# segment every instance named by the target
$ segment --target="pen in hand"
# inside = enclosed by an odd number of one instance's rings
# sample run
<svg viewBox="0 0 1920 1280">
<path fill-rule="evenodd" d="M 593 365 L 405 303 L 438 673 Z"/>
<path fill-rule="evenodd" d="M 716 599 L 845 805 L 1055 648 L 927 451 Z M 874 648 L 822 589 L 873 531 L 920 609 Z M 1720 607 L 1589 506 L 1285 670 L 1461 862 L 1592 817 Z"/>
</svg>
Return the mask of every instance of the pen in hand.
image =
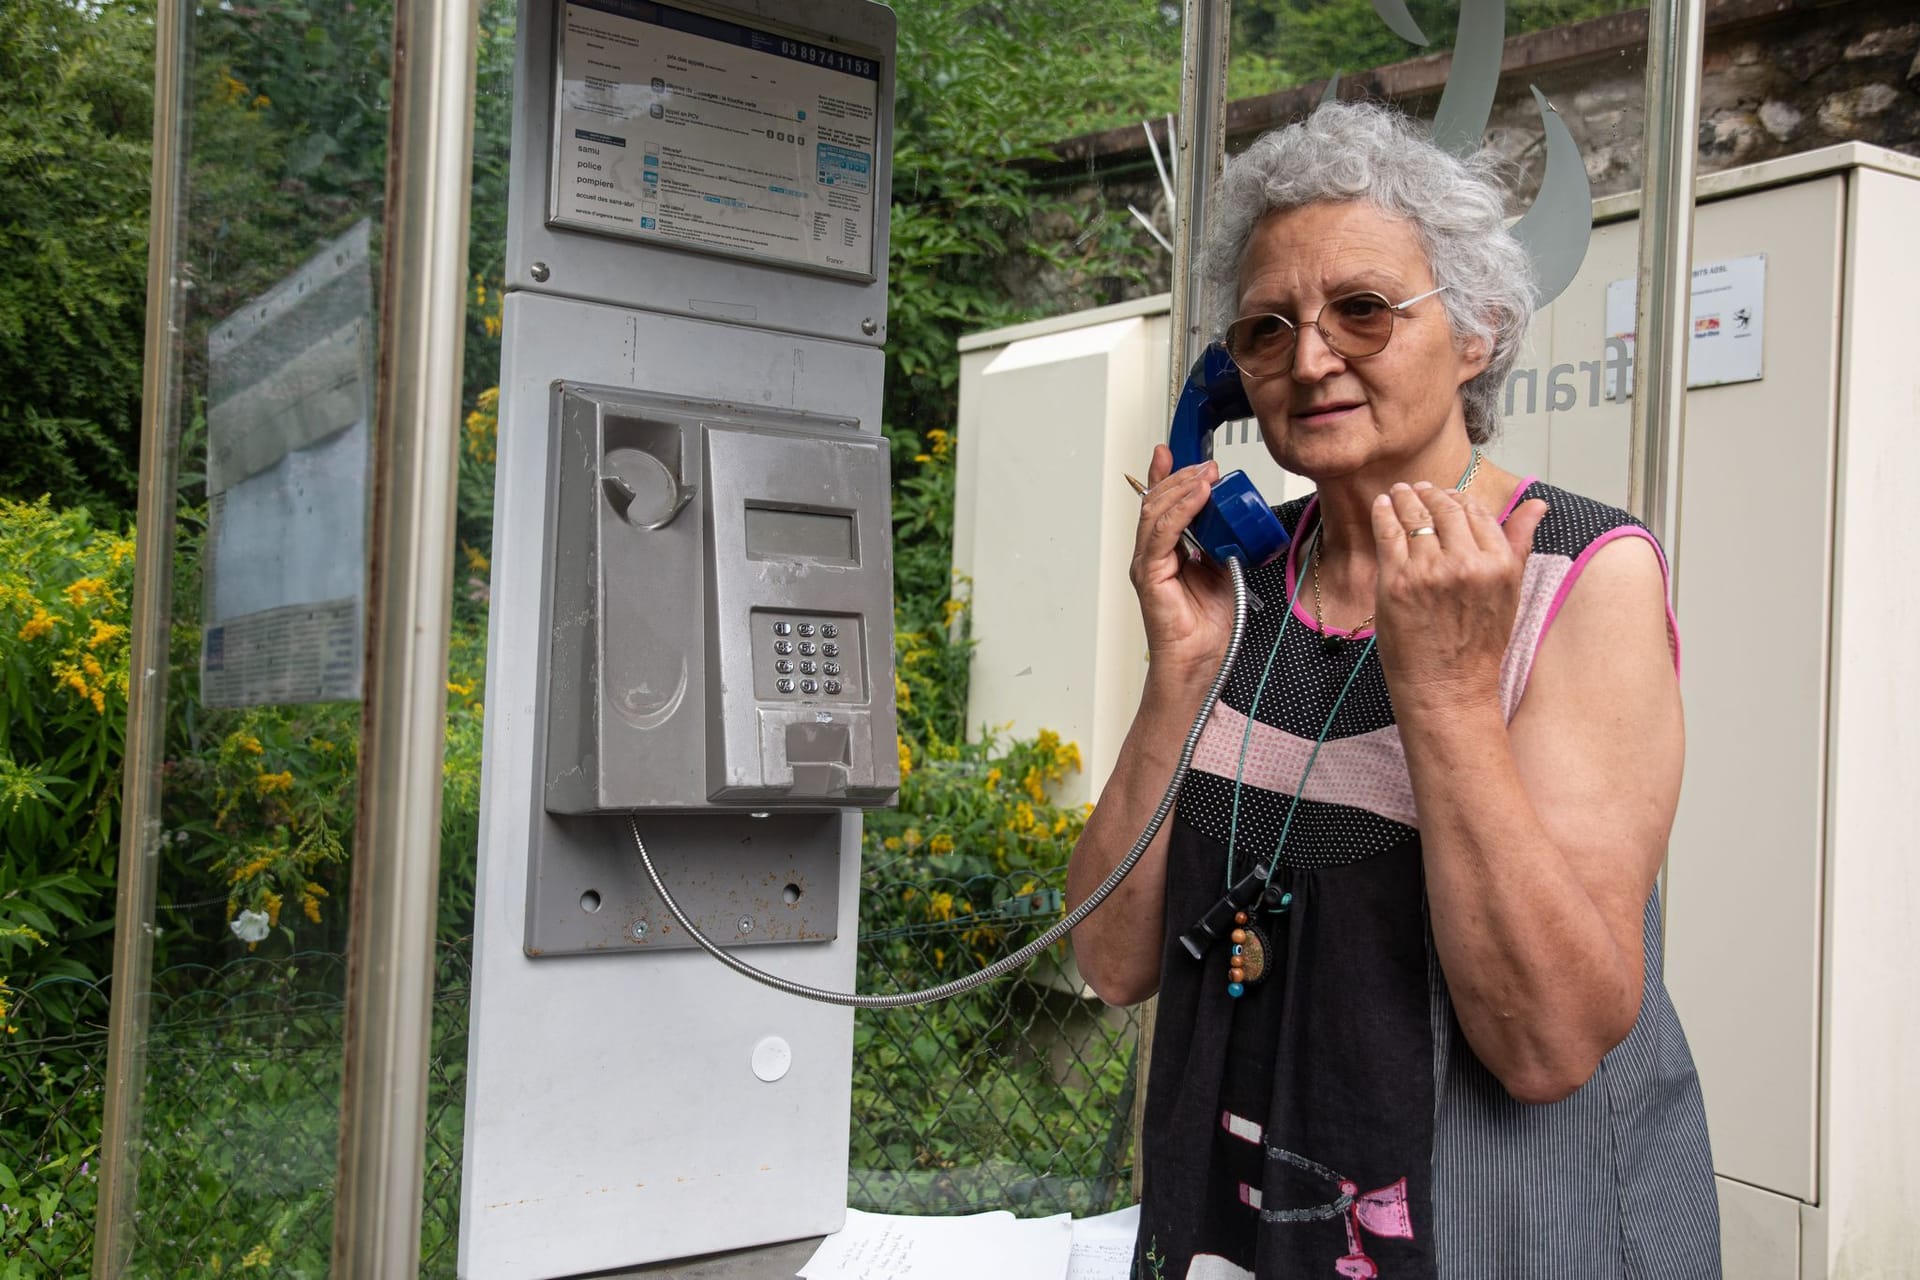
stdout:
<svg viewBox="0 0 1920 1280">
<path fill-rule="evenodd" d="M 1205 555 L 1203 549 L 1190 529 L 1183 528 L 1181 532 L 1181 542 L 1190 559 L 1199 560 Z M 1144 500 L 1148 492 L 1147 487 L 1131 474 L 1123 473 L 1124 478 L 1137 494 Z"/>
</svg>

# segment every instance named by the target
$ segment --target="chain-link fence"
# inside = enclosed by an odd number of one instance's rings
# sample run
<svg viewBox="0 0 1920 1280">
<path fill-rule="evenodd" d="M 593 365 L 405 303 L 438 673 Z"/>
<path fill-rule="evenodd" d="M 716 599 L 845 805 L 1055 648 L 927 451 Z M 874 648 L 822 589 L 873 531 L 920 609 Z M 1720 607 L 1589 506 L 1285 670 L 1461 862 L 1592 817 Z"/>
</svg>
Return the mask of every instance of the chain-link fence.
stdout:
<svg viewBox="0 0 1920 1280">
<path fill-rule="evenodd" d="M 286 957 L 243 957 L 221 967 L 183 966 L 157 974 L 152 988 L 136 1238 L 129 1275 L 159 1277 L 226 1273 L 323 1277 L 330 1252 L 342 1045 L 343 956 L 307 952 Z M 857 1017 L 849 1203 L 875 1211 L 943 1214 L 1007 1207 L 1022 1213 L 1101 1212 L 1129 1196 L 1135 1031 L 1131 1017 L 1089 998 L 1062 952 L 1019 976 L 938 1005 Z M 14 1023 L 74 1027 L 62 1038 L 6 1037 L 0 1055 L 0 1275 L 84 1276 L 89 1266 L 108 1007 L 102 984 L 43 983 L 15 1001 Z M 861 982 L 872 991 L 943 980 L 1023 944 L 1061 914 L 1060 873 L 937 881 L 890 878 L 881 868 L 864 886 Z M 442 948 L 436 995 L 422 1241 L 422 1276 L 455 1274 L 470 965 L 461 947 Z"/>
</svg>

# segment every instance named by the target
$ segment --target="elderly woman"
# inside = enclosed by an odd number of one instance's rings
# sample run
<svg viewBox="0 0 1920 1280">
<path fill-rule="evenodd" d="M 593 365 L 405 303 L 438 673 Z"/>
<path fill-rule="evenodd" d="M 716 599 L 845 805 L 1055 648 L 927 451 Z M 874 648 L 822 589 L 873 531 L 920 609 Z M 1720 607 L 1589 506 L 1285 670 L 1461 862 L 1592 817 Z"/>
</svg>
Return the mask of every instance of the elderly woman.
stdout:
<svg viewBox="0 0 1920 1280">
<path fill-rule="evenodd" d="M 1080 969 L 1109 1003 L 1160 996 L 1141 1153 L 1145 1181 L 1137 1273 L 1153 1278 L 1383 1277 L 1387 1280 L 1566 1280 L 1719 1276 L 1716 1200 L 1698 1080 L 1661 976 L 1656 883 L 1679 793 L 1684 739 L 1663 554 L 1627 514 L 1502 469 L 1482 452 L 1498 425 L 1497 402 L 1531 315 L 1530 262 L 1503 225 L 1503 195 L 1481 164 L 1456 160 L 1387 108 L 1338 104 L 1261 139 L 1227 168 L 1208 257 L 1227 341 L 1272 457 L 1318 490 L 1276 511 L 1293 540 L 1286 554 L 1248 574 L 1258 608 L 1168 824 L 1133 877 L 1075 933 Z M 1230 637 L 1233 604 L 1224 573 L 1182 556 L 1178 534 L 1203 508 L 1214 464 L 1174 471 L 1163 447 L 1155 451 L 1131 569 L 1150 645 L 1147 687 L 1118 764 L 1073 856 L 1069 888 L 1080 899 L 1123 857 L 1164 789 Z M 1177 941 L 1238 886 L 1231 934 L 1196 957 Z"/>
</svg>

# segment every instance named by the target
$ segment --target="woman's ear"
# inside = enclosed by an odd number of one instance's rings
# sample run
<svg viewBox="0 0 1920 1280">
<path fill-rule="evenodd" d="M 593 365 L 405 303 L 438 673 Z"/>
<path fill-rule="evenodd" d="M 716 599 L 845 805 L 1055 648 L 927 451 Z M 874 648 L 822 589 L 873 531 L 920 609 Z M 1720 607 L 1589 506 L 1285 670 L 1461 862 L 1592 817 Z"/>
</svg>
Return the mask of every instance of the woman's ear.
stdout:
<svg viewBox="0 0 1920 1280">
<path fill-rule="evenodd" d="M 1491 363 L 1491 344 L 1488 340 L 1475 336 L 1469 336 L 1462 341 L 1457 348 L 1458 355 L 1457 386 L 1463 386 L 1484 371 Z"/>
</svg>

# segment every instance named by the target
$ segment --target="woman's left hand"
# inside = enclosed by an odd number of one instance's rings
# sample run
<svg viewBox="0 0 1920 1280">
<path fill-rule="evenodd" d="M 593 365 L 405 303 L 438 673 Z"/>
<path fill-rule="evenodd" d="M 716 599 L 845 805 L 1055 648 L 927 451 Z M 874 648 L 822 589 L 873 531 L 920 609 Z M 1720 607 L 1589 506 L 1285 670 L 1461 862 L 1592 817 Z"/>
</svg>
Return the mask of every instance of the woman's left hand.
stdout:
<svg viewBox="0 0 1920 1280">
<path fill-rule="evenodd" d="M 1377 555 L 1376 618 L 1378 645 L 1396 704 L 1441 711 L 1498 695 L 1501 664 L 1514 621 L 1526 559 L 1548 504 L 1535 498 L 1520 505 L 1503 525 L 1477 498 L 1423 484 L 1397 484 L 1374 502 L 1371 515 Z"/>
</svg>

